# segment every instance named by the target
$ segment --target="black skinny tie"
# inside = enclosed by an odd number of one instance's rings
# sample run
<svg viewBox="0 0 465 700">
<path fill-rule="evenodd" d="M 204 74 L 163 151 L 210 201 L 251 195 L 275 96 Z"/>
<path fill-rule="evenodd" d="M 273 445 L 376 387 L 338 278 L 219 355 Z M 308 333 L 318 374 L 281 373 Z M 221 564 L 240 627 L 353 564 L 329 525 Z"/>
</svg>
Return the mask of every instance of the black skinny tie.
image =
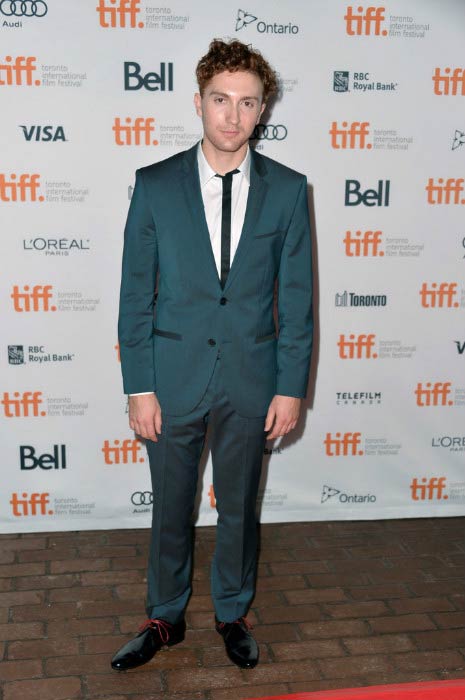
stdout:
<svg viewBox="0 0 465 700">
<path fill-rule="evenodd" d="M 216 176 L 222 178 L 222 211 L 221 234 L 221 272 L 220 276 L 221 282 L 221 287 L 224 288 L 230 269 L 231 230 L 231 199 L 233 175 L 240 171 L 236 169 L 222 175 L 217 174 Z"/>
</svg>

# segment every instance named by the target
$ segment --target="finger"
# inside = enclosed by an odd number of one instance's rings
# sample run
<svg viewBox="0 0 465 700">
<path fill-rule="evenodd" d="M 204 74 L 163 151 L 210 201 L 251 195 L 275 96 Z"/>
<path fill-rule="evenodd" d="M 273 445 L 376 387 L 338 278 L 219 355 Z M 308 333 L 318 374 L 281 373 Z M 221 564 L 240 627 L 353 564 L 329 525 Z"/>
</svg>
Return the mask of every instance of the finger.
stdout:
<svg viewBox="0 0 465 700">
<path fill-rule="evenodd" d="M 264 430 L 268 432 L 271 428 L 273 424 L 273 422 L 275 418 L 275 412 L 273 409 L 269 409 L 266 419 Z"/>
<path fill-rule="evenodd" d="M 154 419 L 154 423 L 155 431 L 157 434 L 161 434 L 162 430 L 162 420 L 161 411 L 155 414 Z"/>
</svg>

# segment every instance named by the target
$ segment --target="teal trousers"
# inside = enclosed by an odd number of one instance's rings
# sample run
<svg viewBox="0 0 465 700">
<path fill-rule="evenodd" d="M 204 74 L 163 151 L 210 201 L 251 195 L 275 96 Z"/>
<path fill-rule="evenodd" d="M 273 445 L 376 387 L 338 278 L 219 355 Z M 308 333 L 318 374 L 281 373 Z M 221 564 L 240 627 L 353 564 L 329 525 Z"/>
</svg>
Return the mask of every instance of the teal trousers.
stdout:
<svg viewBox="0 0 465 700">
<path fill-rule="evenodd" d="M 198 469 L 208 427 L 213 471 L 213 482 L 217 512 L 216 545 L 211 564 L 211 592 L 216 616 L 220 621 L 231 622 L 246 614 L 255 592 L 258 541 L 257 530 L 256 503 L 266 436 L 264 430 L 266 416 L 247 418 L 234 411 L 224 390 L 222 379 L 222 358 L 219 351 L 212 375 L 203 398 L 193 411 L 183 416 L 171 416 L 162 411 L 162 432 L 157 442 L 147 440 L 153 492 L 153 516 L 148 568 L 147 615 L 151 618 L 161 618 L 175 624 L 183 618 L 191 592 L 192 560 L 192 518 L 198 478 Z"/>
</svg>

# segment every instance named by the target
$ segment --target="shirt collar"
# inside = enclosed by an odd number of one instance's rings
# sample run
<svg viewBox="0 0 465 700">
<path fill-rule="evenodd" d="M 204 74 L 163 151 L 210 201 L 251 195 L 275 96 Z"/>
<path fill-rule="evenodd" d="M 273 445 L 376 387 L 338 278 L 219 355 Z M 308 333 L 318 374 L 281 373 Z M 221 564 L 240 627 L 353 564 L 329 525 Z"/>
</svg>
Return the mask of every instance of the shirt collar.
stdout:
<svg viewBox="0 0 465 700">
<path fill-rule="evenodd" d="M 197 152 L 197 159 L 199 171 L 200 184 L 203 188 L 216 174 L 208 162 L 204 154 L 201 146 L 201 142 L 199 142 Z M 250 184 L 250 173 L 251 159 L 250 148 L 248 145 L 246 154 L 242 162 L 237 168 L 244 176 L 248 184 Z"/>
</svg>

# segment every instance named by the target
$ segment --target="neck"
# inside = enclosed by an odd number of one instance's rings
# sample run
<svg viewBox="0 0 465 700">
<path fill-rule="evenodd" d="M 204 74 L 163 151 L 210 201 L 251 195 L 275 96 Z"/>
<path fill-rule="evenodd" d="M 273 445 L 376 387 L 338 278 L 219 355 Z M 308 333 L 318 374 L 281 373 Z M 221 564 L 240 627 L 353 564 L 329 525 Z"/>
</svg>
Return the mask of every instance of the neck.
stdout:
<svg viewBox="0 0 465 700">
<path fill-rule="evenodd" d="M 201 145 L 204 155 L 210 166 L 216 173 L 222 175 L 235 169 L 241 164 L 246 156 L 248 147 L 247 143 L 243 144 L 238 151 L 233 152 L 221 151 L 216 148 L 211 142 L 204 138 Z"/>
</svg>

